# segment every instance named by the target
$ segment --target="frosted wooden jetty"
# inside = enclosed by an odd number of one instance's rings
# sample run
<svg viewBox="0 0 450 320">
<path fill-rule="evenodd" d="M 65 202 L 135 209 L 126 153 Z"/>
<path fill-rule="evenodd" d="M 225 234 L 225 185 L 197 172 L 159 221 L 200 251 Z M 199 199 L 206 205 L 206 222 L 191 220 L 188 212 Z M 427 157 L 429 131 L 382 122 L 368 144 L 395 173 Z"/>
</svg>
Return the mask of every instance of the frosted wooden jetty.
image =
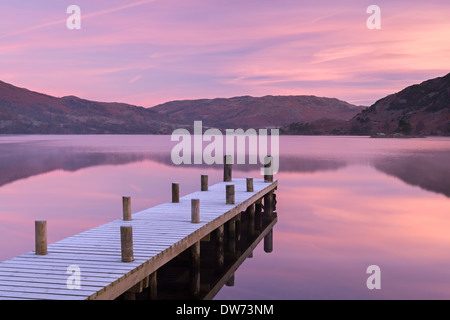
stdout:
<svg viewBox="0 0 450 320">
<path fill-rule="evenodd" d="M 265 250 L 271 251 L 272 226 L 277 222 L 274 213 L 274 192 L 278 183 L 270 174 L 261 179 L 231 179 L 231 165 L 224 164 L 224 181 L 208 187 L 208 176 L 203 176 L 199 179 L 200 191 L 181 197 L 179 195 L 180 187 L 177 182 L 172 184 L 172 201 L 131 215 L 131 199 L 123 196 L 123 216 L 119 219 L 51 244 L 46 244 L 47 222 L 42 220 L 36 221 L 36 247 L 33 251 L 0 263 L 0 299 L 98 300 L 109 300 L 118 298 L 133 299 L 135 294 L 147 289 L 152 299 L 157 297 L 158 279 L 157 270 L 182 254 L 189 254 L 191 290 L 194 298 L 200 290 L 200 241 L 214 241 L 214 252 L 217 269 L 224 264 L 224 257 L 235 254 L 235 244 L 240 235 L 235 231 L 240 228 L 241 216 L 249 221 L 245 231 L 251 234 L 256 232 L 255 244 L 264 237 Z M 262 229 L 257 227 L 265 218 L 268 222 L 264 233 L 258 234 Z M 251 254 L 254 244 L 246 254 Z M 232 277 L 232 273 L 225 275 Z"/>
</svg>

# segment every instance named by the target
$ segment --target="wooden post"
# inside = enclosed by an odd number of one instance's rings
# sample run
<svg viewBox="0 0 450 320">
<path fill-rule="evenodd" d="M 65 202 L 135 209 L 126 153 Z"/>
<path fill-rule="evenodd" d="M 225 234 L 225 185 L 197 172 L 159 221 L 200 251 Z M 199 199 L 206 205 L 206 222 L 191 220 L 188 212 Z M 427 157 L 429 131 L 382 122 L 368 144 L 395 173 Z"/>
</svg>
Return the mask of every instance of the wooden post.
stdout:
<svg viewBox="0 0 450 320">
<path fill-rule="evenodd" d="M 239 213 L 239 214 L 235 216 L 235 224 L 236 240 L 239 241 L 241 240 L 241 218 L 242 212 Z"/>
<path fill-rule="evenodd" d="M 149 297 L 151 300 L 155 300 L 157 297 L 157 271 L 155 271 L 149 275 Z"/>
<path fill-rule="evenodd" d="M 173 183 L 172 184 L 172 203 L 179 203 L 179 183 L 175 182 Z"/>
<path fill-rule="evenodd" d="M 273 162 L 272 156 L 268 155 L 270 156 L 266 156 L 264 162 L 264 182 L 273 182 L 273 175 L 272 160 Z"/>
<path fill-rule="evenodd" d="M 232 180 L 232 164 L 233 160 L 231 155 L 225 155 L 224 158 L 224 177 L 223 181 L 226 182 L 231 182 Z"/>
<path fill-rule="evenodd" d="M 246 214 L 248 218 L 248 232 L 250 237 L 253 237 L 254 235 L 255 223 L 255 206 L 256 205 L 252 204 L 246 209 Z"/>
<path fill-rule="evenodd" d="M 221 225 L 216 229 L 215 234 L 216 254 L 216 260 L 218 272 L 220 272 L 224 265 L 224 225 Z"/>
<path fill-rule="evenodd" d="M 272 219 L 273 217 L 273 191 L 270 191 L 264 195 L 264 215 L 266 219 Z"/>
<path fill-rule="evenodd" d="M 132 226 L 122 226 L 120 227 L 121 235 L 121 249 L 122 261 L 125 262 L 130 262 L 134 261 L 133 250 L 133 243 Z"/>
<path fill-rule="evenodd" d="M 123 207 L 123 220 L 126 221 L 130 221 L 132 220 L 131 215 L 131 198 L 129 197 L 122 197 Z"/>
<path fill-rule="evenodd" d="M 191 223 L 199 223 L 200 221 L 200 200 L 198 199 L 191 199 Z"/>
<path fill-rule="evenodd" d="M 261 231 L 262 227 L 262 201 L 263 200 L 259 199 L 255 202 L 255 229 L 259 231 Z"/>
<path fill-rule="evenodd" d="M 267 253 L 271 253 L 273 250 L 273 229 L 271 229 L 264 238 L 264 251 Z"/>
<path fill-rule="evenodd" d="M 254 192 L 253 183 L 253 178 L 246 178 L 246 182 L 247 192 Z"/>
<path fill-rule="evenodd" d="M 228 247 L 228 251 L 233 259 L 236 252 L 236 220 L 234 217 L 227 222 L 227 237 Z"/>
<path fill-rule="evenodd" d="M 235 204 L 235 186 L 233 185 L 226 185 L 226 204 Z"/>
<path fill-rule="evenodd" d="M 36 220 L 35 223 L 35 254 L 38 255 L 47 255 L 47 224 L 46 220 Z"/>
<path fill-rule="evenodd" d="M 200 243 L 199 241 L 195 243 L 190 247 L 191 267 L 191 290 L 193 295 L 196 296 L 199 294 L 200 290 Z"/>
<path fill-rule="evenodd" d="M 201 175 L 201 191 L 208 191 L 208 175 Z"/>
</svg>

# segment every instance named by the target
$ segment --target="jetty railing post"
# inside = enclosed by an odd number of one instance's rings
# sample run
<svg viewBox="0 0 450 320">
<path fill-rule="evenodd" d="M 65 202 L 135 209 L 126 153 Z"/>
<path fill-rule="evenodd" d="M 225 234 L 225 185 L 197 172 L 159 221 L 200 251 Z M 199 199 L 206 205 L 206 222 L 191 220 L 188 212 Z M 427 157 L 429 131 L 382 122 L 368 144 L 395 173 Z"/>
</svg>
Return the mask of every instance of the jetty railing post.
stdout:
<svg viewBox="0 0 450 320">
<path fill-rule="evenodd" d="M 233 159 L 231 155 L 225 155 L 224 158 L 224 170 L 223 181 L 226 182 L 231 182 L 232 180 L 232 167 Z"/>
<path fill-rule="evenodd" d="M 126 221 L 131 221 L 131 198 L 127 196 L 123 196 L 125 197 L 122 197 L 123 207 L 123 220 Z"/>
<path fill-rule="evenodd" d="M 35 223 L 35 254 L 38 255 L 47 255 L 47 224 L 46 220 L 36 220 Z"/>
<path fill-rule="evenodd" d="M 191 199 L 191 223 L 199 223 L 200 221 L 200 200 L 198 199 Z"/>
<path fill-rule="evenodd" d="M 201 191 L 208 191 L 208 175 L 201 175 Z"/>
<path fill-rule="evenodd" d="M 246 186 L 247 192 L 254 192 L 253 182 L 253 178 L 246 178 Z"/>
<path fill-rule="evenodd" d="M 179 183 L 177 182 L 173 182 L 172 185 L 172 203 L 179 203 Z"/>
<path fill-rule="evenodd" d="M 266 156 L 264 160 L 264 182 L 273 182 L 273 170 L 272 163 L 273 159 L 272 156 L 268 155 L 270 156 Z"/>
<path fill-rule="evenodd" d="M 235 186 L 233 185 L 226 185 L 226 204 L 235 204 Z"/>
<path fill-rule="evenodd" d="M 133 243 L 132 226 L 122 226 L 120 227 L 121 237 L 121 250 L 122 262 L 130 262 L 134 261 L 133 247 Z"/>
</svg>

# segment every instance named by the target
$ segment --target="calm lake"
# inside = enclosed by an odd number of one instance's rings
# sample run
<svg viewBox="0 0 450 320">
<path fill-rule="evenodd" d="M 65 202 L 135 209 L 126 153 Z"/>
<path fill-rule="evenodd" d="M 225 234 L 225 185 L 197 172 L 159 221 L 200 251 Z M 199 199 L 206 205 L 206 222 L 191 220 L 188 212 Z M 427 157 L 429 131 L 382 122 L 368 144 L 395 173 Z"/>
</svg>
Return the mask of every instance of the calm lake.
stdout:
<svg viewBox="0 0 450 320">
<path fill-rule="evenodd" d="M 275 178 L 279 180 L 277 203 L 278 222 L 273 229 L 273 253 L 264 253 L 262 242 L 255 250 L 252 258 L 245 261 L 235 274 L 235 285 L 223 288 L 215 299 L 450 299 L 450 138 L 431 137 L 422 139 L 373 139 L 366 137 L 313 137 L 281 136 L 280 141 L 280 168 Z M 0 136 L 0 261 L 34 250 L 34 219 L 46 219 L 48 224 L 48 242 L 53 242 L 121 217 L 122 213 L 122 196 L 131 195 L 133 213 L 171 200 L 171 182 L 179 181 L 181 196 L 199 190 L 201 174 L 209 174 L 210 185 L 222 181 L 222 165 L 174 165 L 169 154 L 175 144 L 168 136 L 121 135 L 77 136 L 18 136 Z M 233 178 L 251 177 L 260 178 L 260 165 L 233 165 Z M 381 273 L 381 289 L 368 290 L 366 268 L 372 265 L 380 266 Z"/>
</svg>

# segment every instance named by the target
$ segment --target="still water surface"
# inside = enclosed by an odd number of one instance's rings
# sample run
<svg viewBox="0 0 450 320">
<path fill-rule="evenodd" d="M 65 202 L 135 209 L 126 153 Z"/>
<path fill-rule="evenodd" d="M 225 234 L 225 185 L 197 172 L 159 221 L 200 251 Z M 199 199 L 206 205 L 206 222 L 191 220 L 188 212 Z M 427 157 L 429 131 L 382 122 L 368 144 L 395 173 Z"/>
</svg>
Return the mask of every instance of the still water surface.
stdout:
<svg viewBox="0 0 450 320">
<path fill-rule="evenodd" d="M 215 299 L 450 299 L 450 138 L 402 139 L 372 139 L 365 137 L 304 137 L 282 136 L 280 140 L 280 170 L 275 178 L 279 180 L 277 195 L 278 222 L 274 229 L 274 251 L 266 254 L 261 244 L 235 273 L 235 286 L 222 288 Z M 167 136 L 52 136 L 0 136 L 0 261 L 34 250 L 34 219 L 48 220 L 48 239 L 50 243 L 121 217 L 121 196 L 132 196 L 132 211 L 136 212 L 170 200 L 171 181 L 179 182 L 182 195 L 199 190 L 200 174 L 209 174 L 210 185 L 222 180 L 222 166 L 192 165 L 176 166 L 171 163 L 170 152 L 175 143 Z M 381 269 L 381 290 L 368 290 L 366 268 L 377 264 Z M 233 176 L 260 178 L 259 165 L 234 165 Z"/>
</svg>

